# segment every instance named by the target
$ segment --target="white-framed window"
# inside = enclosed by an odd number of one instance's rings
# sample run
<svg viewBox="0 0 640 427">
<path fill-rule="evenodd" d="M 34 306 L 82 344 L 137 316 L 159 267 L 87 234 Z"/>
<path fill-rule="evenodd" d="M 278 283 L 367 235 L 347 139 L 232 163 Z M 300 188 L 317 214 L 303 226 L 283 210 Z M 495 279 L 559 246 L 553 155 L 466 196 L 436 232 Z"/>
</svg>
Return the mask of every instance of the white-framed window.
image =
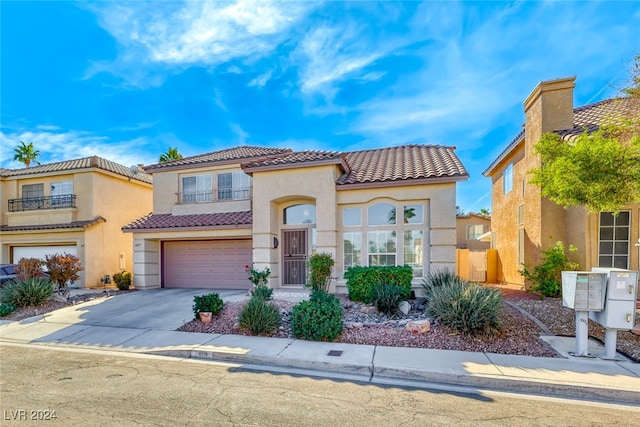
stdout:
<svg viewBox="0 0 640 427">
<path fill-rule="evenodd" d="M 50 186 L 51 204 L 52 207 L 57 207 L 72 206 L 73 202 L 71 197 L 70 197 L 73 193 L 73 181 L 61 181 L 59 182 L 52 182 Z"/>
<path fill-rule="evenodd" d="M 484 233 L 484 226 L 481 224 L 469 224 L 471 225 L 467 225 L 466 230 L 467 240 L 475 240 Z"/>
<path fill-rule="evenodd" d="M 221 173 L 217 175 L 218 193 L 218 200 L 236 200 L 249 198 L 250 192 L 250 177 L 242 171 L 237 171 L 235 172 Z"/>
<path fill-rule="evenodd" d="M 22 199 L 44 198 L 44 184 L 41 183 L 37 184 L 26 184 L 22 186 Z"/>
<path fill-rule="evenodd" d="M 212 175 L 207 174 L 185 177 L 182 178 L 182 203 L 191 203 L 212 202 Z"/>
<path fill-rule="evenodd" d="M 356 207 L 342 207 L 343 228 L 342 239 L 343 237 L 342 258 L 344 270 L 357 265 L 368 266 L 380 266 L 411 265 L 414 277 L 423 277 L 424 271 L 424 251 L 427 219 L 425 217 L 425 205 L 418 203 L 401 203 L 376 202 Z"/>
<path fill-rule="evenodd" d="M 506 194 L 512 191 L 513 187 L 513 165 L 512 163 L 508 165 L 507 165 L 504 171 L 503 176 L 503 188 L 504 194 Z"/>
<path fill-rule="evenodd" d="M 288 207 L 284 209 L 283 214 L 283 224 L 288 225 L 316 224 L 316 206 L 312 204 L 296 204 Z"/>
<path fill-rule="evenodd" d="M 629 265 L 630 231 L 631 217 L 631 211 L 620 211 L 616 216 L 611 212 L 600 212 L 599 237 L 599 247 L 598 266 L 627 269 Z"/>
</svg>

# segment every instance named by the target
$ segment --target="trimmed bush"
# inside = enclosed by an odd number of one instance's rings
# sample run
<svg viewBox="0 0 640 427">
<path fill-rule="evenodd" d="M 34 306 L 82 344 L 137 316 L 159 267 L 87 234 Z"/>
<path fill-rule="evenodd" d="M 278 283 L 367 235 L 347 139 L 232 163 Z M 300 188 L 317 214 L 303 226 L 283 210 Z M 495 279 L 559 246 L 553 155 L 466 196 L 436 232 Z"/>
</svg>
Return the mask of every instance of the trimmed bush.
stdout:
<svg viewBox="0 0 640 427">
<path fill-rule="evenodd" d="M 255 335 L 269 335 L 275 331 L 281 324 L 281 319 L 279 309 L 274 304 L 270 303 L 266 300 L 259 297 L 252 297 L 243 307 L 239 314 L 238 321 L 241 328 L 248 330 Z"/>
<path fill-rule="evenodd" d="M 0 317 L 4 317 L 14 312 L 17 308 L 11 304 L 3 303 L 1 304 L 0 305 Z"/>
<path fill-rule="evenodd" d="M 193 307 L 192 307 L 195 319 L 198 320 L 200 312 L 211 312 L 215 315 L 219 314 L 224 307 L 224 302 L 217 293 L 213 293 L 200 296 L 194 296 L 194 303 Z"/>
<path fill-rule="evenodd" d="M 454 283 L 464 283 L 464 280 L 462 279 L 454 273 L 447 269 L 439 269 L 432 271 L 428 272 L 424 279 L 423 278 L 422 287 L 425 299 L 428 301 L 432 292 L 434 288 L 440 288 L 440 287 Z"/>
<path fill-rule="evenodd" d="M 116 284 L 117 288 L 120 290 L 127 290 L 130 288 L 131 284 L 131 273 L 127 271 L 123 271 L 121 272 L 117 272 L 112 275 L 113 279 L 113 280 Z"/>
<path fill-rule="evenodd" d="M 65 253 L 63 254 L 45 255 L 45 261 L 48 273 L 49 273 L 51 282 L 57 285 L 57 290 L 63 292 L 69 282 L 70 283 L 77 281 L 80 277 L 78 273 L 84 269 L 82 266 L 78 257 L 70 254 Z"/>
<path fill-rule="evenodd" d="M 331 281 L 331 275 L 333 267 L 335 263 L 331 254 L 325 253 L 316 253 L 310 257 L 308 264 L 310 271 L 308 282 L 306 286 L 311 288 L 313 291 L 322 290 L 328 292 Z"/>
<path fill-rule="evenodd" d="M 376 285 L 382 284 L 398 286 L 402 289 L 402 293 L 403 299 L 408 299 L 411 294 L 411 282 L 413 278 L 413 270 L 409 265 L 402 266 L 366 267 L 351 267 L 345 272 L 344 277 L 347 281 L 348 292 L 350 300 L 371 303 L 373 300 L 373 290 Z"/>
<path fill-rule="evenodd" d="M 391 315 L 397 312 L 399 308 L 399 303 L 404 300 L 403 295 L 403 289 L 398 286 L 382 284 L 374 286 L 373 295 L 373 302 L 377 310 L 380 312 Z"/>
<path fill-rule="evenodd" d="M 498 289 L 484 287 L 475 283 L 470 283 L 462 281 L 454 281 L 432 288 L 430 298 L 427 305 L 427 313 L 442 323 L 465 335 L 496 335 L 501 329 L 501 321 L 503 309 L 502 292 Z"/>
<path fill-rule="evenodd" d="M 251 292 L 252 299 L 253 298 L 258 298 L 263 300 L 264 301 L 268 301 L 272 299 L 272 297 L 273 289 L 263 285 L 257 285 Z"/>
<path fill-rule="evenodd" d="M 45 262 L 38 258 L 21 258 L 18 262 L 16 269 L 16 275 L 18 279 L 23 280 L 35 277 L 45 277 L 43 269 Z"/>
<path fill-rule="evenodd" d="M 17 279 L 6 284 L 3 288 L 0 295 L 0 300 L 5 304 L 9 304 L 19 308 L 41 305 L 51 297 L 54 291 L 54 286 L 49 280 L 44 278 L 33 277 L 25 280 L 21 280 Z"/>
<path fill-rule="evenodd" d="M 323 291 L 316 291 L 312 295 L 310 300 L 301 302 L 293 307 L 292 311 L 291 324 L 292 332 L 297 338 L 314 341 L 333 341 L 340 336 L 343 330 L 342 318 L 343 310 L 339 300 L 335 295 L 330 295 Z"/>
</svg>

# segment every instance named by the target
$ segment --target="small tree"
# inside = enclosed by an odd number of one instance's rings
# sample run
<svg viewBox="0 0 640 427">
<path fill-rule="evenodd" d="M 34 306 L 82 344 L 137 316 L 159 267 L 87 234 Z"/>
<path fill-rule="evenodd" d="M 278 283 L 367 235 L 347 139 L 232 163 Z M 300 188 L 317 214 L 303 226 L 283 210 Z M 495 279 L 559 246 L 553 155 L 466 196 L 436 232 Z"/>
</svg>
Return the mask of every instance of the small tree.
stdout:
<svg viewBox="0 0 640 427">
<path fill-rule="evenodd" d="M 64 294 L 67 283 L 77 281 L 79 277 L 78 273 L 83 270 L 79 258 L 70 254 L 65 253 L 63 254 L 47 255 L 45 258 L 45 262 L 50 276 L 50 280 L 57 285 L 57 290 Z"/>
<path fill-rule="evenodd" d="M 31 278 L 44 277 L 43 267 L 45 263 L 41 259 L 37 258 L 21 258 L 18 262 L 16 269 L 16 275 L 18 279 L 24 281 Z"/>
<path fill-rule="evenodd" d="M 159 163 L 182 159 L 183 157 L 178 151 L 177 147 L 169 147 L 167 151 L 167 152 L 161 154 L 159 158 Z"/>
<path fill-rule="evenodd" d="M 520 274 L 534 283 L 532 290 L 545 297 L 559 297 L 562 291 L 561 272 L 566 271 L 578 270 L 579 264 L 569 259 L 569 255 L 577 251 L 574 246 L 570 245 L 568 251 L 568 255 L 563 242 L 557 241 L 552 247 L 541 252 L 541 264 L 532 267 L 523 265 L 523 270 L 519 271 Z"/>
<path fill-rule="evenodd" d="M 13 159 L 25 164 L 25 168 L 29 168 L 32 161 L 35 161 L 37 164 L 37 159 L 41 153 L 39 151 L 34 149 L 33 142 L 27 144 L 22 141 L 19 142 L 21 143 L 14 148 L 14 157 Z"/>
<path fill-rule="evenodd" d="M 308 264 L 310 271 L 307 286 L 315 291 L 320 290 L 327 292 L 330 286 L 332 269 L 335 263 L 331 254 L 325 253 L 316 253 L 310 257 Z"/>
</svg>

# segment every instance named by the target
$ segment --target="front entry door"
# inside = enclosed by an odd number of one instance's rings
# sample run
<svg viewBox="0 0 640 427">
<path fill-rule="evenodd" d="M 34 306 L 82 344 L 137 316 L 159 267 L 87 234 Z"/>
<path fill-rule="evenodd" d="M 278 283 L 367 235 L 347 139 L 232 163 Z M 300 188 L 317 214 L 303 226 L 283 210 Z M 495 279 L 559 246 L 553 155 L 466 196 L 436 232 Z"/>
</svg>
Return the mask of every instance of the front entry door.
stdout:
<svg viewBox="0 0 640 427">
<path fill-rule="evenodd" d="M 307 229 L 293 229 L 291 230 L 283 230 L 283 271 L 284 269 L 283 285 L 302 285 L 306 284 L 306 264 L 308 252 L 308 248 Z"/>
</svg>

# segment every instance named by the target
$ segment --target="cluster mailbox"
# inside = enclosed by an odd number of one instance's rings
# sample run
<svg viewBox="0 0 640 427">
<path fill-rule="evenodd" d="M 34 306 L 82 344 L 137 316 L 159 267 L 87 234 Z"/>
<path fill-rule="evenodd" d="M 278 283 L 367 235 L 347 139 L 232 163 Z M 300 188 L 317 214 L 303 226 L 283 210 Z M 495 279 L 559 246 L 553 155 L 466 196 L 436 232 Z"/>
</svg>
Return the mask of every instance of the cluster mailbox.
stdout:
<svg viewBox="0 0 640 427">
<path fill-rule="evenodd" d="M 634 326 L 635 303 L 636 297 L 638 276 L 638 272 L 634 271 L 608 268 L 593 268 L 593 272 L 602 272 L 608 276 L 606 291 L 606 299 L 603 311 L 590 313 L 589 317 L 596 322 L 607 328 L 622 330 L 631 330 Z"/>
<path fill-rule="evenodd" d="M 563 302 L 563 306 L 579 311 L 599 312 L 603 310 L 605 305 L 605 296 L 607 275 L 603 272 L 575 271 L 562 271 L 562 283 L 563 287 L 562 292 Z"/>
</svg>

